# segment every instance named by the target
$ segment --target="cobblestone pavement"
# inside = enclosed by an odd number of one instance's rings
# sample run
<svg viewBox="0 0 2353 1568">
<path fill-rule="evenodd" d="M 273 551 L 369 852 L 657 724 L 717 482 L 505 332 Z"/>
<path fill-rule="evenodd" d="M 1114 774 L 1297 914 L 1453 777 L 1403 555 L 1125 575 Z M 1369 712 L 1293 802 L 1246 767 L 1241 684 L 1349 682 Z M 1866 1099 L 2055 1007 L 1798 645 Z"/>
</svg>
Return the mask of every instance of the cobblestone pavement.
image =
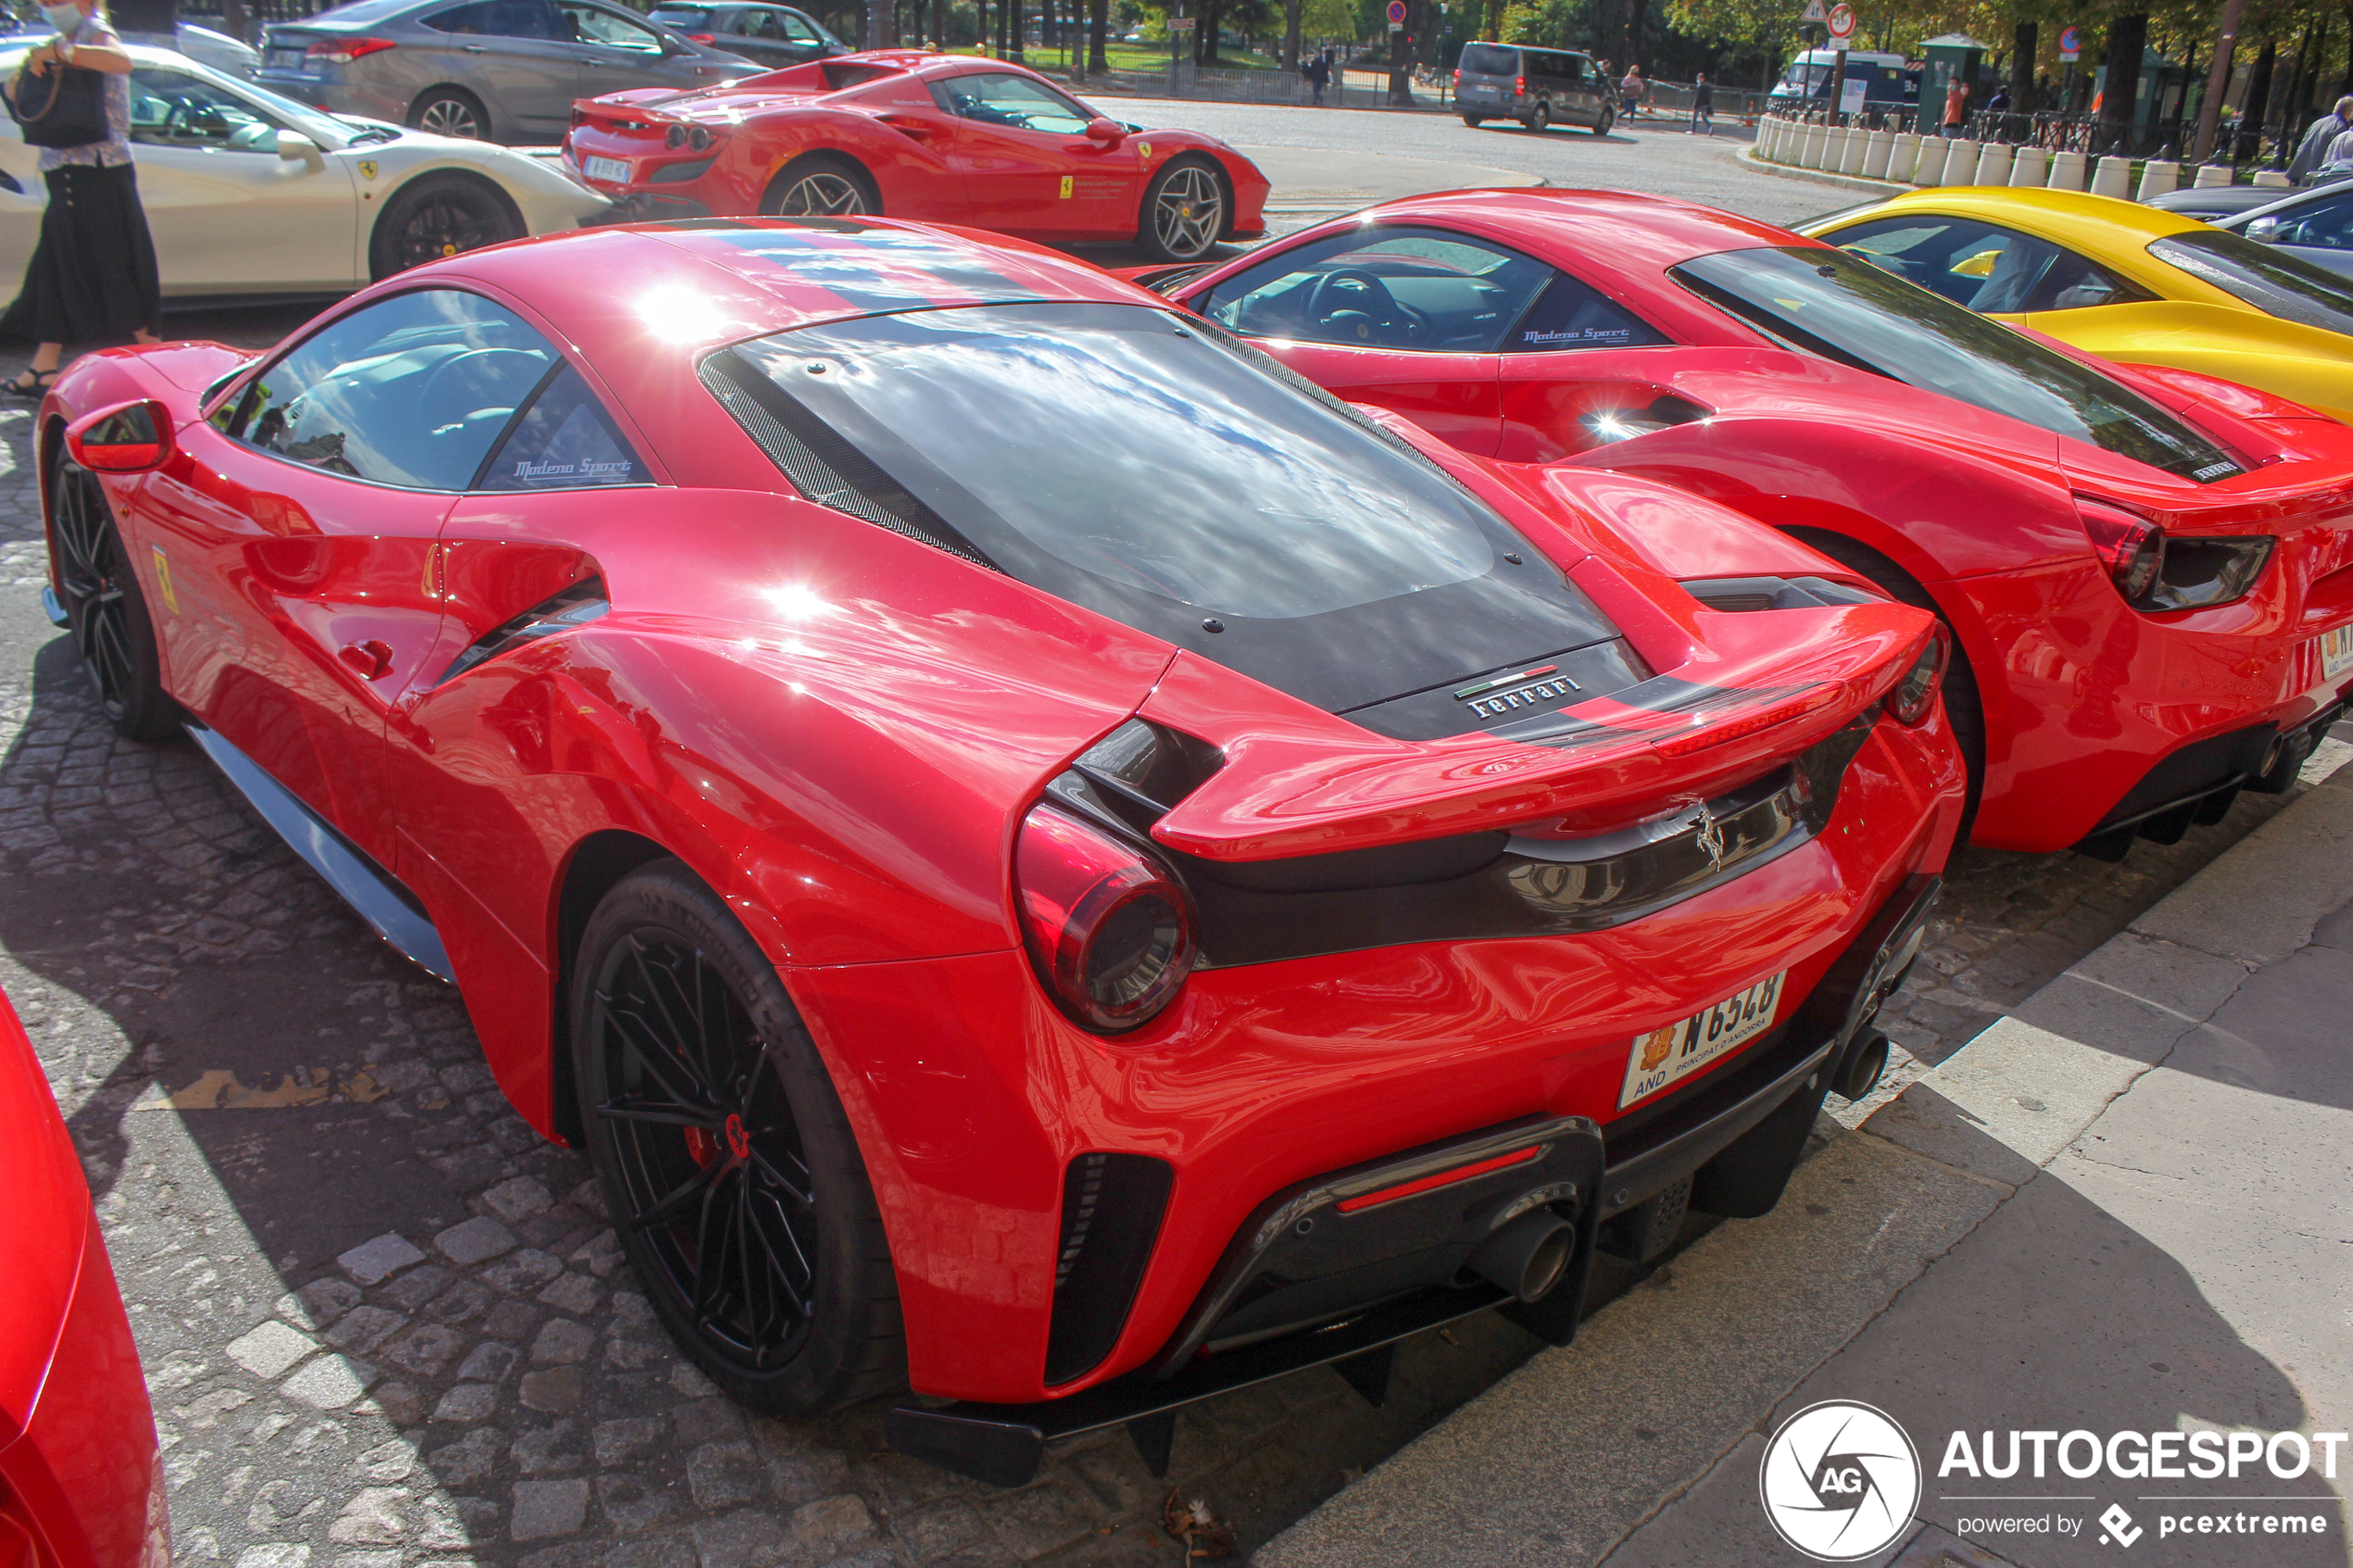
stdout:
<svg viewBox="0 0 2353 1568">
<path fill-rule="evenodd" d="M 1166 1495 L 1120 1437 L 1059 1449 L 1032 1486 L 993 1491 L 887 1452 L 877 1407 L 791 1424 L 747 1417 L 672 1351 L 628 1276 L 581 1158 L 538 1142 L 497 1093 L 455 994 L 396 959 L 281 845 L 187 744 L 144 747 L 115 740 L 36 603 L 44 565 L 22 409 L 0 414 L 0 979 L 23 1014 L 82 1154 L 148 1371 L 168 1463 L 180 1558 L 190 1568 L 770 1568 L 778 1564 L 1176 1564 L 1184 1549 L 1157 1527 Z M 1964 853 L 1917 978 L 1893 1009 L 1893 1032 L 1913 1059 L 1935 1061 L 2278 808 L 2248 797 L 2221 826 L 2109 866 L 2077 858 Z M 1388 1408 L 1369 1411 L 1325 1370 L 1188 1410 L 1179 1422 L 1172 1478 L 1257 1544 L 1526 1357 L 1534 1342 L 1490 1317 L 1409 1345 Z M 300 313 L 245 312 L 182 329 L 269 342 Z"/>
</svg>

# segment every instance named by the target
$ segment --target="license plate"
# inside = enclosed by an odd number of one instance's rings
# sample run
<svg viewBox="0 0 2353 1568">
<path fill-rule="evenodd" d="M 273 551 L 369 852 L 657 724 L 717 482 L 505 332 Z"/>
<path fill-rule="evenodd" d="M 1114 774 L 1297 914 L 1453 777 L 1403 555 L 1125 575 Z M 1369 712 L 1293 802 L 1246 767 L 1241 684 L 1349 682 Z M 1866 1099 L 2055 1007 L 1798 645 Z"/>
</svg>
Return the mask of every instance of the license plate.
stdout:
<svg viewBox="0 0 2353 1568">
<path fill-rule="evenodd" d="M 594 156 L 585 158 L 584 171 L 589 178 L 622 184 L 629 183 L 631 174 L 631 165 L 627 160 Z"/>
<path fill-rule="evenodd" d="M 2332 681 L 2353 666 L 2353 625 L 2347 625 L 2324 633 L 2316 639 L 2320 651 L 2324 681 Z"/>
<path fill-rule="evenodd" d="M 1699 1071 L 1768 1029 L 1774 1021 L 1787 972 L 1782 972 L 1718 1004 L 1636 1038 L 1632 1046 L 1619 1103 L 1621 1110 Z"/>
<path fill-rule="evenodd" d="M 307 57 L 307 50 L 302 47 L 281 47 L 268 50 L 265 62 L 273 69 L 299 69 Z"/>
</svg>

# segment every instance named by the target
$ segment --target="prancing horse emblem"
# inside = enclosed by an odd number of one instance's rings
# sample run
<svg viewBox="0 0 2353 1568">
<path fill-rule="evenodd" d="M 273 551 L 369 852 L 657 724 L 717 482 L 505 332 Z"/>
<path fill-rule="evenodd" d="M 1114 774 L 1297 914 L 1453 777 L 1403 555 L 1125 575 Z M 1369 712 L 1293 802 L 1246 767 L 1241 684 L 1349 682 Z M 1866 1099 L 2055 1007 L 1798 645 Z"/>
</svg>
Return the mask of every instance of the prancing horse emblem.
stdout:
<svg viewBox="0 0 2353 1568">
<path fill-rule="evenodd" d="M 1725 847 L 1717 818 L 1705 801 L 1693 803 L 1699 814 L 1695 844 L 1710 859 L 1711 870 L 1721 870 Z"/>
</svg>

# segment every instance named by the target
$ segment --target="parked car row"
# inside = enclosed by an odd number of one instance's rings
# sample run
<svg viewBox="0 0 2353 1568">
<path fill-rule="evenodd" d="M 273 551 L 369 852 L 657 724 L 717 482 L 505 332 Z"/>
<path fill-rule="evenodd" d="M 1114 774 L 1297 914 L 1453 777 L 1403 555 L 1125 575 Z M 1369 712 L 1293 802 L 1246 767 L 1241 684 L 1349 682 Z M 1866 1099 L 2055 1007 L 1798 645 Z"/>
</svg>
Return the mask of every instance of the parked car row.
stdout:
<svg viewBox="0 0 2353 1568">
<path fill-rule="evenodd" d="M 2241 790 L 2284 791 L 2353 684 L 2353 404 L 2284 395 L 2138 345 L 2313 322 L 2228 282 L 2254 243 L 2169 218 L 2137 242 L 2093 207 L 1921 193 L 1792 232 L 1692 204 L 1602 191 L 1471 191 L 1386 203 L 1235 256 L 1214 243 L 1259 228 L 1264 177 L 1214 138 L 1124 127 L 1002 62 L 898 51 L 819 57 L 731 87 L 614 94 L 580 105 L 561 154 L 579 184 L 692 222 L 604 226 L 433 257 L 332 307 L 269 352 L 166 345 L 79 360 L 43 402 L 33 436 L 51 567 L 44 600 L 123 736 L 191 740 L 392 947 L 458 988 L 506 1096 L 537 1131 L 586 1150 L 645 1297 L 685 1352 L 733 1398 L 783 1417 L 912 1390 L 886 1424 L 899 1449 L 996 1484 L 1027 1481 L 1052 1438 L 1122 1424 L 1161 1469 L 1181 1404 L 1323 1361 L 1376 1388 L 1401 1338 L 1494 1309 L 1557 1344 L 1574 1335 L 1595 1253 L 1655 1260 L 1692 1209 L 1743 1218 L 1774 1207 L 1826 1095 L 1867 1095 L 1888 1059 L 1877 1012 L 1917 960 L 1956 843 L 2114 857 L 2218 820 Z M 1164 259 L 1120 276 L 1026 242 L 1124 237 Z M 2039 326 L 2170 299 L 2101 355 Z"/>
</svg>

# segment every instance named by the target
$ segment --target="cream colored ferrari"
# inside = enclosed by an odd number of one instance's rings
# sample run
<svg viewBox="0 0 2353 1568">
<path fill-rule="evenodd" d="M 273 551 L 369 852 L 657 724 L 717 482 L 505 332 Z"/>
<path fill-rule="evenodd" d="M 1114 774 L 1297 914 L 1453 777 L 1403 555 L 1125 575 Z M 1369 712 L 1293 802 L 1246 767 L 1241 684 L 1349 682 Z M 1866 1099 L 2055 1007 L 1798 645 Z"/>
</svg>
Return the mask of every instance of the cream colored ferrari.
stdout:
<svg viewBox="0 0 2353 1568">
<path fill-rule="evenodd" d="M 154 238 L 166 297 L 344 293 L 421 262 L 501 241 L 575 228 L 608 208 L 610 200 L 576 182 L 556 163 L 489 143 L 442 137 L 385 123 L 333 116 L 232 78 L 171 51 L 132 45 L 131 135 L 141 195 Z M 0 291 L 14 288 L 36 242 L 45 191 L 33 148 L 22 143 L 16 125 L 0 117 Z M 24 52 L 20 44 L 0 54 L 0 71 L 14 76 Z"/>
</svg>

